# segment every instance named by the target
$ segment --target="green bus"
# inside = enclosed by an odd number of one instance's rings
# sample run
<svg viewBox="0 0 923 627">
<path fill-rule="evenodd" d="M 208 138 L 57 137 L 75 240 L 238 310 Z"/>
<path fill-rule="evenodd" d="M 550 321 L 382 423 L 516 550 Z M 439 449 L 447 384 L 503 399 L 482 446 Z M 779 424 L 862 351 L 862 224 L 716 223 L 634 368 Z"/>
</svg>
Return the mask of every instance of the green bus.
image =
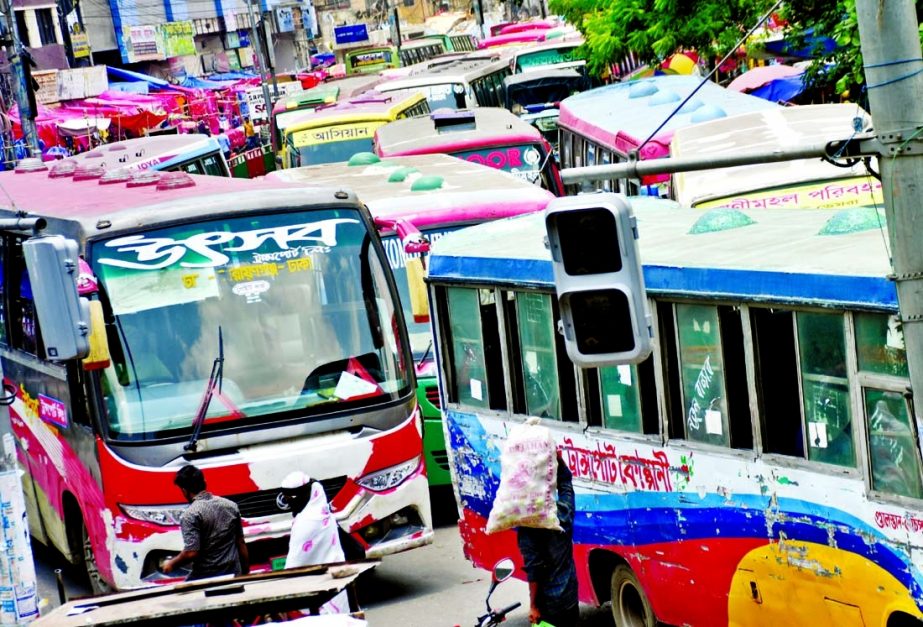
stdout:
<svg viewBox="0 0 923 627">
<path fill-rule="evenodd" d="M 391 45 L 371 48 L 363 48 L 346 52 L 344 58 L 346 76 L 358 74 L 377 73 L 386 69 L 398 67 L 398 56 L 395 49 Z"/>
</svg>

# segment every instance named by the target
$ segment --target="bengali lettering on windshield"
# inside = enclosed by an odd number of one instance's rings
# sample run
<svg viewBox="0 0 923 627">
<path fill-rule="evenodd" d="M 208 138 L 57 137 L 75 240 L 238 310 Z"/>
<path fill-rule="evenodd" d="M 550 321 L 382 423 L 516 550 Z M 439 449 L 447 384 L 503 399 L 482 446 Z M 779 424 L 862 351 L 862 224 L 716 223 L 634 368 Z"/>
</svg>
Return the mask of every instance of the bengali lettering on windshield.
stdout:
<svg viewBox="0 0 923 627">
<path fill-rule="evenodd" d="M 114 363 L 102 375 L 111 435 L 131 439 L 154 438 L 189 429 L 218 353 L 220 334 L 224 360 L 222 394 L 210 403 L 205 426 L 232 421 L 263 420 L 279 415 L 320 415 L 345 402 L 362 405 L 393 399 L 409 388 L 386 267 L 370 244 L 370 234 L 354 209 L 239 217 L 118 237 L 92 246 L 93 266 L 105 293 L 113 322 L 108 333 Z"/>
<path fill-rule="evenodd" d="M 541 149 L 534 145 L 520 145 L 455 152 L 454 156 L 476 163 L 509 172 L 532 183 L 540 183 L 543 158 Z"/>
</svg>

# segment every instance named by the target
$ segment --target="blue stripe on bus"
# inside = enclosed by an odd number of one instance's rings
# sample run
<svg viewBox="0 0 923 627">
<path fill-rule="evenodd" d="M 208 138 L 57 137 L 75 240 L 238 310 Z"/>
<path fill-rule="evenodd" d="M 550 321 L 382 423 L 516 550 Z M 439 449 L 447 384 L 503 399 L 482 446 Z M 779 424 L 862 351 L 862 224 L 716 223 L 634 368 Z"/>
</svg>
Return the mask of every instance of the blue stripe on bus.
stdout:
<svg viewBox="0 0 923 627">
<path fill-rule="evenodd" d="M 910 561 L 878 530 L 845 511 L 798 499 L 781 498 L 771 501 L 769 497 L 755 494 L 738 494 L 727 496 L 713 493 L 657 492 L 639 491 L 616 494 L 593 491 L 578 493 L 574 540 L 579 544 L 626 546 L 705 539 L 738 538 L 765 538 L 767 542 L 787 539 L 833 546 L 861 556 L 882 567 L 904 585 L 918 601 L 923 600 L 920 574 Z M 500 470 L 499 451 L 476 415 L 449 410 L 446 415 L 457 474 L 463 478 L 459 487 L 463 507 L 487 519 L 499 485 Z"/>
<path fill-rule="evenodd" d="M 897 295 L 893 282 L 884 277 L 810 274 L 768 271 L 644 265 L 644 277 L 647 290 L 654 295 L 723 297 L 750 301 L 813 304 L 828 306 L 855 306 L 897 310 Z M 553 269 L 550 260 L 459 257 L 453 256 L 433 256 L 430 261 L 429 277 L 434 280 L 450 282 L 455 281 L 498 283 L 502 285 L 552 288 L 554 284 Z"/>
</svg>

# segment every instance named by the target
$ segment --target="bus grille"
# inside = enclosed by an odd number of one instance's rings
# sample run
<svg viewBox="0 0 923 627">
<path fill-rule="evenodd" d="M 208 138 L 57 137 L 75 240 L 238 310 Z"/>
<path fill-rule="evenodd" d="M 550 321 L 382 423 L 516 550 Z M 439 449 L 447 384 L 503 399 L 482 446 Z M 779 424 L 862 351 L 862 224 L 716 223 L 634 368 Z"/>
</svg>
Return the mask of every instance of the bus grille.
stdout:
<svg viewBox="0 0 923 627">
<path fill-rule="evenodd" d="M 278 507 L 278 497 L 280 493 L 280 488 L 267 490 L 234 495 L 225 497 L 237 504 L 242 518 L 255 518 L 276 515 L 287 511 Z M 320 482 L 324 489 L 329 503 L 346 483 L 347 476 L 340 476 L 322 480 Z"/>
<path fill-rule="evenodd" d="M 439 409 L 441 409 L 439 393 L 438 387 L 434 385 L 425 387 L 425 395 L 428 401 L 434 406 Z"/>
</svg>

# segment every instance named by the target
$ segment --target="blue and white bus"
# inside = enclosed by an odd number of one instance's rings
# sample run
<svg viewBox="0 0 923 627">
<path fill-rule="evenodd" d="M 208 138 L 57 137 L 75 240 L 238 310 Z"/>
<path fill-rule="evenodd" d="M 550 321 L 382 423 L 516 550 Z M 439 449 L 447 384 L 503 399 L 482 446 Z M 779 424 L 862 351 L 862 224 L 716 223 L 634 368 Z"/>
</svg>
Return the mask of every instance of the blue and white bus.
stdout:
<svg viewBox="0 0 923 627">
<path fill-rule="evenodd" d="M 548 427 L 574 478 L 576 505 L 574 544 L 581 602 L 599 604 L 611 600 L 616 626 L 652 626 L 658 623 L 693 625 L 872 625 L 888 627 L 916 624 L 923 616 L 923 483 L 917 427 L 914 421 L 906 355 L 882 216 L 876 207 L 800 210 L 684 209 L 672 201 L 652 199 L 635 203 L 645 281 L 655 326 L 654 353 L 640 365 L 580 370 L 569 361 L 557 325 L 559 317 L 543 215 L 533 214 L 472 227 L 446 235 L 432 246 L 428 277 L 435 330 L 444 423 L 466 557 L 487 569 L 502 557 L 520 559 L 514 530 L 487 535 L 484 531 L 500 479 L 500 452 L 509 427 L 535 415 Z"/>
</svg>

